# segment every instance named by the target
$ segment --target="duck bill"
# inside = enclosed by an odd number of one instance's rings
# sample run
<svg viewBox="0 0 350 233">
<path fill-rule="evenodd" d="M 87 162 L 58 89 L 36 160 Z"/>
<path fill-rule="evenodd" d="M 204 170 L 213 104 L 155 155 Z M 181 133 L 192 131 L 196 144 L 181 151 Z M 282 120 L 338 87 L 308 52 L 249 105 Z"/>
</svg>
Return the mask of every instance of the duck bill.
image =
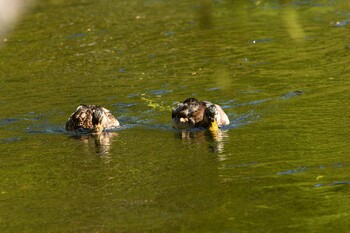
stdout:
<svg viewBox="0 0 350 233">
<path fill-rule="evenodd" d="M 208 128 L 210 132 L 218 132 L 219 129 L 217 121 L 214 119 L 210 121 L 210 123 L 209 128 Z"/>
</svg>

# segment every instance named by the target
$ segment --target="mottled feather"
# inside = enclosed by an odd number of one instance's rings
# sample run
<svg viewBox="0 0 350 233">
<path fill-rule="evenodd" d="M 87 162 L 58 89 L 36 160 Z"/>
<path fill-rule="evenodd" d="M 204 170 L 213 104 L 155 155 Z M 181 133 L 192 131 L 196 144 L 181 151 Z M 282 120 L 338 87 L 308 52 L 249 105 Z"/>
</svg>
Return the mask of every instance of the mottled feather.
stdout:
<svg viewBox="0 0 350 233">
<path fill-rule="evenodd" d="M 99 132 L 107 129 L 111 129 L 120 126 L 118 121 L 109 110 L 100 106 L 92 105 L 80 105 L 75 111 L 68 119 L 66 123 L 66 127 L 65 127 L 67 131 L 84 131 Z"/>
<path fill-rule="evenodd" d="M 189 98 L 184 101 L 176 106 L 172 111 L 172 123 L 174 128 L 181 129 L 185 129 L 199 127 L 203 127 L 208 128 L 211 124 L 212 121 L 209 119 L 209 115 L 205 112 L 211 110 L 213 115 L 212 118 L 216 120 L 218 126 L 229 125 L 229 120 L 226 114 L 220 106 L 207 101 L 200 101 L 194 98 Z"/>
</svg>

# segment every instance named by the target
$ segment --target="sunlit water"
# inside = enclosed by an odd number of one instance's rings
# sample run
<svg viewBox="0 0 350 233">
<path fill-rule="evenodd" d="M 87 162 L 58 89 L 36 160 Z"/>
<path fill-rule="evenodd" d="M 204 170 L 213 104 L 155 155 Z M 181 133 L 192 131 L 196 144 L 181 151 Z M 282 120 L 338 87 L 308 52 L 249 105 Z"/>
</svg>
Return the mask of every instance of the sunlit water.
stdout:
<svg viewBox="0 0 350 233">
<path fill-rule="evenodd" d="M 158 1 L 117 1 L 54 0 L 37 2 L 3 43 L 0 52 L 0 94 L 0 162 L 0 232 L 348 232 L 350 228 L 350 170 L 348 121 L 349 117 L 350 5 L 347 1 Z M 231 124 L 223 128 L 218 136 L 214 137 L 204 130 L 178 132 L 171 128 L 170 108 L 187 97 L 194 97 L 220 104 L 228 114 Z M 120 129 L 97 136 L 68 134 L 64 130 L 65 121 L 80 103 L 101 105 L 111 110 L 123 125 Z"/>
</svg>

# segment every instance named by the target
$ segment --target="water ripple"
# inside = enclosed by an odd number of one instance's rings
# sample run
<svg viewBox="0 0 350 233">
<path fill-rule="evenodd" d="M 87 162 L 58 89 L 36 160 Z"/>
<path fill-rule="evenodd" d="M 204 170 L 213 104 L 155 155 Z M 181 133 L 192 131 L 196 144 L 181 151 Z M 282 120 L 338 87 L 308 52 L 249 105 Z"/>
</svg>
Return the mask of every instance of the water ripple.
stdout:
<svg viewBox="0 0 350 233">
<path fill-rule="evenodd" d="M 277 175 L 289 175 L 297 173 L 305 172 L 306 168 L 307 167 L 300 167 L 296 169 L 286 170 L 288 171 L 277 172 Z"/>
<path fill-rule="evenodd" d="M 304 92 L 300 90 L 295 91 L 289 92 L 281 96 L 280 99 L 284 99 L 283 100 L 292 98 L 302 95 Z"/>
<path fill-rule="evenodd" d="M 314 187 L 318 187 L 331 186 L 346 185 L 350 185 L 350 181 L 335 181 L 337 182 L 332 182 L 328 184 L 320 183 L 315 184 Z"/>
<path fill-rule="evenodd" d="M 167 94 L 172 92 L 172 90 L 169 90 L 162 89 L 158 90 L 153 90 L 149 91 L 150 94 L 157 95 L 162 95 Z"/>
<path fill-rule="evenodd" d="M 20 121 L 20 119 L 18 118 L 6 118 L 1 120 L 0 121 L 0 126 L 4 126 Z"/>
<path fill-rule="evenodd" d="M 338 21 L 334 23 L 333 24 L 334 27 L 343 27 L 349 24 L 350 23 L 350 19 L 345 19 L 347 20 L 339 21 Z"/>
<path fill-rule="evenodd" d="M 6 138 L 0 139 L 0 143 L 11 143 L 20 141 L 22 139 L 19 137 L 9 137 L 11 138 Z"/>
</svg>

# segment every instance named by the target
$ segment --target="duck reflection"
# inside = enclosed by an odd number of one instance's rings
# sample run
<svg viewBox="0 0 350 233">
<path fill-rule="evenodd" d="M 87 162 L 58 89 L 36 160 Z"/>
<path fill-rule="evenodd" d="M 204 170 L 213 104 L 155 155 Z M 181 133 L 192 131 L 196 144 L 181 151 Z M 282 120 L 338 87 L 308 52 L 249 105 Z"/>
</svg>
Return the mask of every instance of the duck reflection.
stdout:
<svg viewBox="0 0 350 233">
<path fill-rule="evenodd" d="M 111 147 L 113 140 L 118 134 L 115 132 L 101 132 L 103 133 L 95 134 L 77 134 L 73 136 L 72 137 L 81 141 L 84 142 L 85 145 L 90 148 L 92 145 L 95 149 L 97 155 L 103 156 L 107 155 L 110 153 Z"/>
<path fill-rule="evenodd" d="M 203 143 L 207 144 L 208 150 L 211 152 L 222 154 L 224 151 L 224 142 L 228 137 L 228 135 L 227 130 L 223 130 L 221 129 L 217 131 L 203 130 L 199 130 L 195 129 L 197 130 L 187 130 L 177 131 L 175 134 L 176 137 L 182 139 L 183 142 L 188 143 L 202 144 Z M 223 159 L 225 158 L 221 157 L 219 158 Z"/>
</svg>

